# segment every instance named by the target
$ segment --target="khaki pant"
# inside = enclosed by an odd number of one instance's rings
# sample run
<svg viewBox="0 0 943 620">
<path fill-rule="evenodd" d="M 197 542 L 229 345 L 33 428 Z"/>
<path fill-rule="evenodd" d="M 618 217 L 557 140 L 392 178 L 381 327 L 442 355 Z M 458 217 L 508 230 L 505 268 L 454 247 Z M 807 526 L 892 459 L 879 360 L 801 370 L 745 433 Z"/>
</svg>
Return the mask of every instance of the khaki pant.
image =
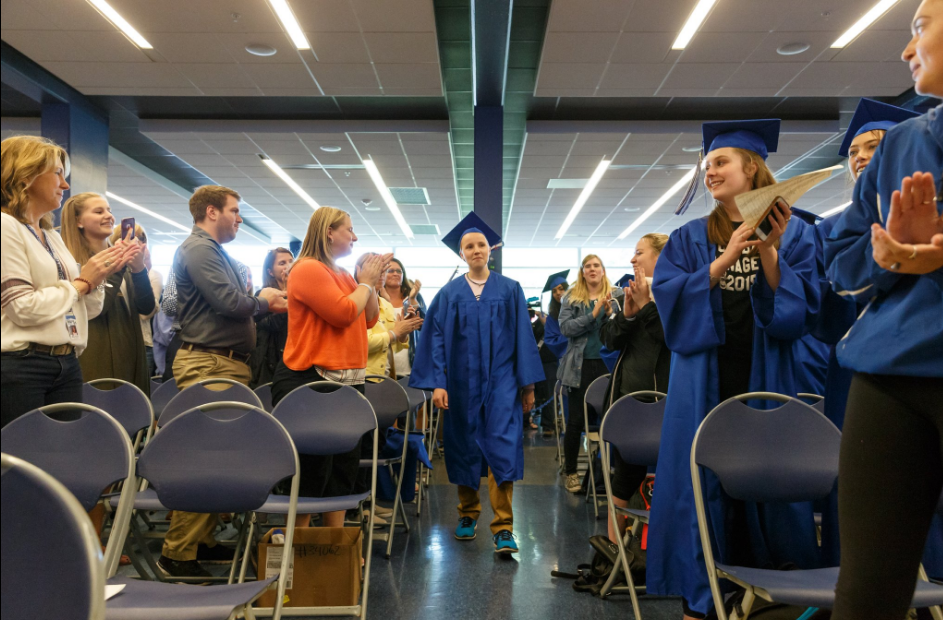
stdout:
<svg viewBox="0 0 943 620">
<path fill-rule="evenodd" d="M 507 530 L 513 532 L 513 510 L 512 506 L 513 494 L 513 482 L 508 481 L 499 486 L 489 468 L 488 477 L 488 484 L 489 496 L 494 514 L 490 527 L 493 535 L 502 530 Z M 458 509 L 460 517 L 469 517 L 477 521 L 481 513 L 481 505 L 479 489 L 458 485 L 459 503 Z"/>
<path fill-rule="evenodd" d="M 216 514 L 203 514 L 174 511 L 161 554 L 175 561 L 190 561 L 196 559 L 199 543 L 212 547 L 216 544 L 214 533 L 218 518 Z M 247 385 L 251 378 L 251 371 L 246 364 L 226 357 L 200 352 L 191 351 L 181 348 L 174 359 L 173 371 L 178 389 L 183 390 L 205 379 L 216 378 L 231 379 Z M 207 388 L 221 390 L 227 387 L 220 385 Z"/>
</svg>

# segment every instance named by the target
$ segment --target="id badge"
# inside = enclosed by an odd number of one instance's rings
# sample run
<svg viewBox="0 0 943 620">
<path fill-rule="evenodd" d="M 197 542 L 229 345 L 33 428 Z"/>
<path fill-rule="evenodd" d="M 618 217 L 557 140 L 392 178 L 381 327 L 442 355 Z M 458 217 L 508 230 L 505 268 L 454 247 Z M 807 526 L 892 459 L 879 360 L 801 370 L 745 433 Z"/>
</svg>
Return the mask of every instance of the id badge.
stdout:
<svg viewBox="0 0 943 620">
<path fill-rule="evenodd" d="M 77 319 L 72 309 L 70 309 L 65 316 L 65 325 L 70 340 L 77 340 L 79 336 L 78 329 Z"/>
</svg>

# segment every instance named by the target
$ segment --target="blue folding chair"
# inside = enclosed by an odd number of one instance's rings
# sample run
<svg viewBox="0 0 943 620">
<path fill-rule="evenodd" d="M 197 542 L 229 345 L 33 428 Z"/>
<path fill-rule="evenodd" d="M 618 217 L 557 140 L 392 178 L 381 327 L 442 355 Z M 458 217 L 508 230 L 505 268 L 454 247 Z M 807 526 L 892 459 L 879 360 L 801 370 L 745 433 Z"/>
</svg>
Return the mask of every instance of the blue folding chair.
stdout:
<svg viewBox="0 0 943 620">
<path fill-rule="evenodd" d="M 221 378 L 211 378 L 199 382 L 175 394 L 162 410 L 157 420 L 157 427 L 161 428 L 183 412 L 206 404 L 225 401 L 232 402 L 237 402 L 263 408 L 263 404 L 257 395 L 245 385 L 233 380 Z M 211 386 L 227 386 L 220 390 L 210 389 Z"/>
<path fill-rule="evenodd" d="M 630 569 L 627 547 L 629 537 L 636 536 L 641 525 L 649 523 L 649 511 L 616 506 L 613 497 L 611 478 L 612 467 L 611 454 L 612 449 L 616 450 L 624 463 L 650 467 L 657 465 L 666 402 L 666 394 L 654 391 L 639 391 L 622 397 L 613 403 L 607 412 L 600 428 L 600 441 L 602 446 L 603 474 L 611 520 L 617 532 L 620 518 L 629 517 L 634 520 L 631 530 L 627 531 L 626 536 L 616 541 L 619 548 L 620 562 L 613 569 L 608 580 L 600 591 L 600 596 L 604 597 L 612 593 L 628 593 L 631 597 L 636 620 L 641 618 L 635 584 Z M 613 586 L 620 574 L 625 574 L 628 586 L 623 588 Z M 642 402 L 640 398 L 650 399 L 655 402 Z"/>
<path fill-rule="evenodd" d="M 155 388 L 152 384 L 151 397 L 151 402 L 155 418 L 159 418 L 164 408 L 179 391 L 177 388 L 175 379 L 171 378 L 170 380 L 161 383 Z"/>
<path fill-rule="evenodd" d="M 562 437 L 566 425 L 564 397 L 564 393 L 565 389 L 561 381 L 557 380 L 553 388 L 554 425 L 555 439 L 556 443 L 558 467 L 560 473 L 564 472 L 564 461 Z"/>
<path fill-rule="evenodd" d="M 713 472 L 729 497 L 747 502 L 806 502 L 824 498 L 832 492 L 837 480 L 841 433 L 824 415 L 797 399 L 770 393 L 749 393 L 729 399 L 714 408 L 701 424 L 693 442 L 690 460 L 696 512 L 708 576 L 719 620 L 728 620 L 719 579 L 726 579 L 747 590 L 742 605 L 744 616 L 749 614 L 756 597 L 772 602 L 806 607 L 832 608 L 839 568 L 780 571 L 736 566 L 715 562 L 716 544 L 706 510 L 702 479 L 703 470 Z M 943 605 L 943 587 L 920 580 L 917 584 L 912 606 L 918 608 Z M 769 410 L 755 410 L 745 403 L 749 400 L 763 400 L 782 403 L 780 407 Z"/>
<path fill-rule="evenodd" d="M 370 402 L 354 388 L 329 381 L 308 383 L 292 391 L 277 404 L 271 416 L 283 424 L 301 454 L 318 455 L 344 454 L 353 450 L 366 433 L 377 430 L 377 420 Z M 376 431 L 373 438 L 370 491 L 339 497 L 313 498 L 300 498 L 294 503 L 300 514 L 327 513 L 359 508 L 363 502 L 376 497 L 376 486 L 378 442 Z M 311 616 L 357 616 L 364 620 L 366 616 L 373 548 L 375 510 L 370 512 L 367 522 L 367 541 L 361 605 L 341 607 L 293 607 L 290 615 Z M 271 495 L 265 503 L 251 511 L 262 514 L 285 514 L 290 506 L 287 496 Z M 244 579 L 249 561 L 249 544 L 253 539 L 255 521 L 254 514 L 246 536 L 240 538 L 246 545 L 239 577 L 240 584 Z M 263 608 L 255 610 L 257 615 L 268 615 L 270 610 Z M 293 529 L 293 519 L 287 527 L 288 532 Z M 247 466 L 252 466 L 251 461 L 247 460 Z"/>
<path fill-rule="evenodd" d="M 149 382 L 150 386 L 150 393 L 153 395 L 156 390 L 163 382 L 162 375 L 155 375 L 150 378 Z"/>
<path fill-rule="evenodd" d="M 397 526 L 403 526 L 408 533 L 410 528 L 401 497 L 401 492 L 404 470 L 409 443 L 409 435 L 412 417 L 411 405 L 407 391 L 398 383 L 390 377 L 374 375 L 366 376 L 365 395 L 373 408 L 377 421 L 378 433 L 386 433 L 389 428 L 393 427 L 399 417 L 406 412 L 402 454 L 394 457 L 377 460 L 377 467 L 386 467 L 396 487 L 394 503 L 387 539 L 386 558 L 391 558 L 393 538 Z M 361 467 L 372 467 L 372 460 L 361 460 Z M 401 465 L 398 476 L 394 469 L 393 465 Z M 398 515 L 402 517 L 402 522 L 397 522 Z"/>
<path fill-rule="evenodd" d="M 593 501 L 595 518 L 599 519 L 599 504 L 596 489 L 596 484 L 593 464 L 598 455 L 599 445 L 599 424 L 606 412 L 605 405 L 608 393 L 609 373 L 596 378 L 585 391 L 584 402 L 584 425 L 586 460 L 588 464 L 589 480 L 589 487 L 586 494 L 586 502 Z M 590 426 L 589 421 L 589 413 L 591 408 L 595 413 L 597 424 Z"/>
<path fill-rule="evenodd" d="M 2 454 L 0 458 L 0 536 L 3 554 L 0 605 L 4 620 L 33 620 L 37 618 L 63 620 L 103 620 L 105 616 L 105 584 L 102 553 L 92 524 L 84 509 L 70 492 L 58 481 L 38 467 L 14 456 Z"/>
<path fill-rule="evenodd" d="M 264 410 L 271 413 L 273 409 L 272 398 L 272 383 L 266 383 L 255 388 L 254 391 L 262 404 Z"/>
<path fill-rule="evenodd" d="M 797 399 L 810 405 L 818 411 L 824 414 L 825 412 L 825 398 L 821 395 L 809 393 L 797 393 Z"/>
<path fill-rule="evenodd" d="M 130 514 L 134 498 L 134 456 L 129 436 L 125 428 L 106 412 L 86 404 L 64 403 L 42 407 L 32 411 L 10 423 L 0 431 L 0 450 L 35 465 L 56 479 L 72 493 L 86 512 L 94 508 L 106 490 L 116 483 L 124 483 L 118 502 L 117 511 L 104 556 L 104 568 L 107 575 L 117 570 L 127 531 L 127 518 Z"/>
<path fill-rule="evenodd" d="M 401 378 L 397 381 L 406 391 L 409 399 L 410 409 L 414 416 L 414 420 L 421 418 L 421 423 L 416 423 L 416 431 L 423 434 L 427 452 L 431 460 L 438 451 L 438 423 L 441 417 L 441 412 L 436 411 L 432 406 L 432 396 L 426 391 L 409 387 L 409 376 Z M 425 472 L 425 465 L 420 461 L 418 465 L 418 472 L 417 479 L 419 483 L 419 491 L 416 496 L 417 516 L 421 516 L 422 501 L 428 494 L 424 492 L 427 484 L 423 482 L 426 477 Z"/>
<path fill-rule="evenodd" d="M 282 480 L 291 477 L 290 495 L 285 498 L 283 513 L 287 515 L 285 547 L 291 548 L 295 527 L 298 487 L 298 458 L 291 437 L 279 422 L 261 408 L 238 402 L 217 402 L 186 411 L 164 426 L 145 447 L 138 461 L 138 474 L 148 481 L 162 504 L 173 510 L 201 513 L 241 513 L 254 511 L 265 503 L 273 487 Z M 178 620 L 222 620 L 243 613 L 248 619 L 253 617 L 251 604 L 274 583 L 278 583 L 275 607 L 268 612 L 277 620 L 281 617 L 291 554 L 284 553 L 278 576 L 253 582 L 206 587 L 177 585 L 123 578 L 111 578 L 109 584 L 123 584 L 126 588 L 107 604 L 107 620 L 138 620 L 142 618 L 164 618 Z"/>
<path fill-rule="evenodd" d="M 151 402 L 143 392 L 134 384 L 118 379 L 99 379 L 85 383 L 83 387 L 83 402 L 107 412 L 121 424 L 133 439 L 133 448 L 136 454 L 142 443 L 149 440 L 153 431 L 154 414 Z M 113 389 L 101 389 L 108 386 L 114 386 Z"/>
</svg>

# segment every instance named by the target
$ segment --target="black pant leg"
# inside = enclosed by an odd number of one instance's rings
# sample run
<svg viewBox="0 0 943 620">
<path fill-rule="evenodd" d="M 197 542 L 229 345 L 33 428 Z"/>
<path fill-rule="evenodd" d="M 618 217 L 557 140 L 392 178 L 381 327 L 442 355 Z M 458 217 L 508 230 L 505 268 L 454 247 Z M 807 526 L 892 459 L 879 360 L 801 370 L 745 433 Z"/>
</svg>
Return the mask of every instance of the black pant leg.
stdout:
<svg viewBox="0 0 943 620">
<path fill-rule="evenodd" d="M 858 374 L 854 378 L 848 400 L 841 448 L 839 486 L 839 517 L 841 537 L 841 568 L 833 620 L 899 620 L 905 617 L 909 607 L 932 517 L 943 486 L 943 464 L 941 442 L 943 435 L 943 384 L 940 380 L 902 377 L 880 377 Z M 892 498 L 900 499 L 896 506 Z"/>
</svg>

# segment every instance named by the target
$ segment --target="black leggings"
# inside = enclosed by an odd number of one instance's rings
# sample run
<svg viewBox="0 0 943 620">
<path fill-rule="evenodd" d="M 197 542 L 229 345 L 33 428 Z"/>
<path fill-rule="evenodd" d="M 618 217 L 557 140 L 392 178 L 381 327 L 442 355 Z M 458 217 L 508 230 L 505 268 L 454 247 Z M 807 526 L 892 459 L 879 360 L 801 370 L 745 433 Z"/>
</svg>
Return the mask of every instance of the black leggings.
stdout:
<svg viewBox="0 0 943 620">
<path fill-rule="evenodd" d="M 576 474 L 581 441 L 581 435 L 584 430 L 584 399 L 586 390 L 595 379 L 608 373 L 608 370 L 601 359 L 584 359 L 581 374 L 580 387 L 568 389 L 568 403 L 569 413 L 564 440 L 565 474 Z M 595 420 L 591 410 L 589 417 L 591 422 Z M 595 412 L 599 417 L 595 419 L 600 420 L 603 412 Z"/>
<path fill-rule="evenodd" d="M 841 448 L 839 482 L 839 517 L 841 541 L 841 568 L 832 620 L 902 620 L 909 608 L 932 518 L 943 487 L 943 383 L 940 378 L 924 378 L 855 374 L 847 404 Z"/>
</svg>

